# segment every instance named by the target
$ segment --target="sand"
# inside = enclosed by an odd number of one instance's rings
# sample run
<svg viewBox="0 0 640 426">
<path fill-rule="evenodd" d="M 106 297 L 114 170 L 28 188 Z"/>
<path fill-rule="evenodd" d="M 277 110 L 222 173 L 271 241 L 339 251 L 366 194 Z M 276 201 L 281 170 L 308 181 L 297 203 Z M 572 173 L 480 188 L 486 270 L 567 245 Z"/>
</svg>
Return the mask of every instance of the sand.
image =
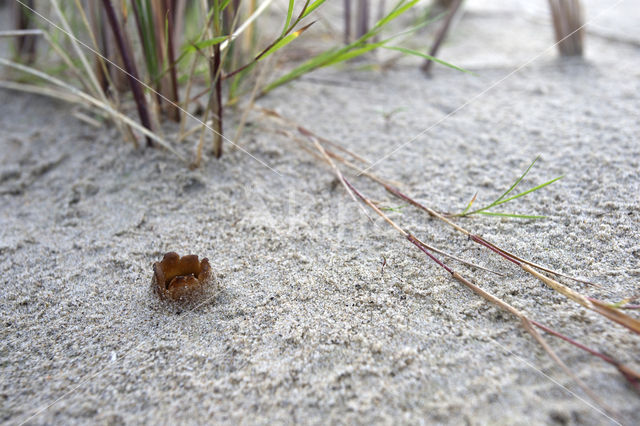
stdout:
<svg viewBox="0 0 640 426">
<path fill-rule="evenodd" d="M 0 90 L 0 303 L 0 422 L 14 424 L 225 423 L 279 424 L 302 423 L 604 424 L 613 422 L 549 357 L 513 317 L 488 304 L 455 281 L 378 219 L 370 223 L 336 180 L 330 169 L 286 138 L 267 130 L 274 124 L 254 114 L 241 145 L 273 171 L 239 150 L 228 149 L 222 161 L 210 159 L 200 169 L 190 170 L 166 151 L 133 148 L 112 128 L 96 129 L 73 118 L 69 105 L 37 96 Z M 427 130 L 372 169 L 439 211 L 459 211 L 477 191 L 479 204 L 489 202 L 507 188 L 537 155 L 542 156 L 522 188 L 562 175 L 562 180 L 503 209 L 510 212 L 546 215 L 541 221 L 480 217 L 459 220 L 464 226 L 541 264 L 597 282 L 602 289 L 564 281 L 588 295 L 614 301 L 637 294 L 639 277 L 640 163 L 638 108 L 640 56 L 635 44 L 589 35 L 585 60 L 559 60 L 552 48 L 552 33 L 539 14 L 514 3 L 505 10 L 472 2 L 440 56 L 476 72 L 472 76 L 437 67 L 431 79 L 425 79 L 412 60 L 402 60 L 389 72 L 325 70 L 260 100 L 259 106 L 272 108 L 374 161 Z M 389 207 L 403 207 L 389 215 L 426 241 L 504 274 L 505 278 L 448 262 L 479 285 L 535 318 L 640 370 L 639 338 L 582 308 L 435 221 L 392 198 L 367 179 L 351 177 L 360 190 Z M 209 257 L 221 290 L 195 305 L 163 304 L 151 290 L 152 264 L 169 251 Z M 640 399 L 612 367 L 560 341 L 549 340 L 554 350 L 610 407 L 619 423 L 640 422 Z M 638 11 L 627 3 L 604 14 L 599 29 L 615 21 L 618 34 L 637 38 Z M 611 4 L 590 2 L 589 18 Z M 509 76 L 513 69 L 542 52 L 532 63 Z"/>
</svg>

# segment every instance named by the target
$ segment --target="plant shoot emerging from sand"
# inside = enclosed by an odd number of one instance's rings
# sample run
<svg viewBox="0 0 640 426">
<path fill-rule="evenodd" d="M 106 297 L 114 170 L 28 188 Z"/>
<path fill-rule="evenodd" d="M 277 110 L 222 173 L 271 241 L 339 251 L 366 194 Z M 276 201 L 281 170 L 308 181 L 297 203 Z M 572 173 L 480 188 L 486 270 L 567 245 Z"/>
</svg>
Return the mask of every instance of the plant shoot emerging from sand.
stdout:
<svg viewBox="0 0 640 426">
<path fill-rule="evenodd" d="M 245 151 L 223 134 L 223 115 L 226 107 L 239 104 L 249 93 L 248 106 L 257 97 L 319 68 L 342 63 L 388 45 L 390 41 L 412 34 L 416 28 L 405 29 L 393 36 L 377 41 L 391 24 L 414 7 L 419 0 L 399 0 L 386 11 L 382 8 L 377 22 L 372 26 L 361 24 L 359 37 L 345 46 L 334 47 L 315 55 L 299 66 L 287 66 L 283 75 L 269 81 L 271 77 L 263 72 L 265 60 L 269 60 L 308 31 L 315 21 L 309 21 L 327 0 L 288 1 L 283 27 L 279 34 L 266 42 L 260 38 L 260 30 L 267 19 L 261 18 L 273 1 L 245 2 L 226 0 L 197 0 L 172 2 L 168 0 L 126 0 L 116 5 L 112 0 L 84 3 L 79 0 L 70 1 L 62 8 L 53 0 L 50 5 L 55 10 L 58 23 L 54 22 L 50 8 L 22 0 L 16 0 L 17 4 L 35 19 L 48 24 L 41 32 L 50 41 L 63 60 L 64 72 L 60 73 L 63 89 L 81 82 L 83 95 L 91 97 L 93 112 L 113 121 L 126 139 L 136 142 L 133 129 L 139 131 L 142 126 L 149 145 L 153 141 L 175 153 L 176 147 L 166 140 L 162 123 L 167 118 L 180 121 L 180 132 L 176 138 L 179 142 L 199 130 L 200 136 L 194 147 L 195 157 L 190 163 L 197 166 L 201 163 L 205 131 L 214 134 L 210 151 L 214 157 L 221 157 L 223 140 Z M 131 118 L 122 119 L 128 105 L 127 99 L 133 99 L 140 123 L 133 124 Z M 33 70 L 2 61 L 6 65 L 39 77 L 38 69 Z M 190 130 L 186 128 L 187 118 L 197 121 L 198 125 Z M 13 84 L 4 84 L 14 89 L 37 90 Z M 209 94 L 205 107 L 199 103 L 199 97 Z M 194 96 L 190 92 L 197 86 L 206 88 Z M 44 87 L 40 93 L 51 95 L 57 93 Z M 69 72 L 77 77 L 66 82 Z M 17 27 L 25 28 L 26 24 L 20 20 Z M 242 118 L 236 135 L 241 135 Z M 190 113 L 196 103 L 198 113 Z M 23 34 L 15 33 L 19 43 Z M 406 49 L 405 53 L 423 55 Z M 48 84 L 54 80 L 43 78 Z M 56 96 L 65 100 L 69 96 Z"/>
<path fill-rule="evenodd" d="M 640 333 L 640 321 L 621 312 L 622 305 L 609 304 L 583 295 L 541 272 L 572 279 L 578 282 L 592 284 L 580 279 L 574 278 L 526 260 L 457 225 L 449 218 L 418 202 L 381 178 L 370 172 L 362 172 L 361 168 L 332 149 L 336 149 L 366 166 L 368 162 L 361 157 L 336 143 L 325 139 L 281 116 L 276 111 L 261 109 L 263 113 L 279 122 L 297 130 L 304 138 L 299 138 L 289 132 L 279 132 L 299 143 L 301 147 L 313 154 L 310 148 L 314 147 L 322 154 L 315 157 L 328 163 L 350 192 L 354 194 L 400 234 L 459 282 L 489 302 L 509 312 L 521 320 L 523 326 L 555 361 L 596 401 L 605 406 L 596 395 L 584 385 L 560 359 L 542 337 L 534 328 L 534 326 L 577 347 L 614 366 L 620 374 L 640 393 L 640 374 L 611 357 L 588 347 L 561 333 L 532 319 L 506 302 L 487 292 L 436 257 L 433 253 L 440 253 L 450 258 L 456 258 L 423 242 L 393 220 L 374 202 L 368 198 L 344 177 L 335 163 L 340 163 L 381 185 L 389 193 L 453 227 L 457 231 L 466 235 L 473 241 L 520 268 L 555 291 L 610 320 L 619 324 L 636 333 Z M 533 162 L 522 176 L 503 195 L 503 199 L 516 187 L 533 165 Z"/>
<path fill-rule="evenodd" d="M 462 212 L 455 215 L 456 216 L 463 217 L 476 214 L 524 219 L 542 219 L 546 216 L 535 215 L 519 214 L 489 211 L 492 208 L 509 202 L 541 189 L 561 179 L 563 176 L 557 177 L 527 190 L 507 198 L 508 195 L 511 194 L 526 176 L 540 157 L 538 156 L 528 167 L 520 177 L 499 197 L 491 203 L 471 211 L 471 208 L 477 197 L 477 192 L 472 198 Z"/>
</svg>

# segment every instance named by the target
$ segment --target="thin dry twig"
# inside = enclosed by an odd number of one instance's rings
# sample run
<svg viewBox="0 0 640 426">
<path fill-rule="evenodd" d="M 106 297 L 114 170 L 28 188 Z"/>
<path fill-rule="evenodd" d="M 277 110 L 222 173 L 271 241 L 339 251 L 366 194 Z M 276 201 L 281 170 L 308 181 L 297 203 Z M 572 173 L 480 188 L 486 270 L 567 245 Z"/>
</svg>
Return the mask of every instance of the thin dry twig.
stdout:
<svg viewBox="0 0 640 426">
<path fill-rule="evenodd" d="M 428 55 L 435 58 L 441 45 L 445 39 L 451 24 L 455 15 L 462 4 L 462 0 L 454 0 L 449 7 L 449 11 L 447 15 L 443 24 L 439 30 L 435 40 Z M 430 73 L 433 62 L 431 59 L 427 59 L 422 66 L 422 70 L 426 73 Z"/>
<path fill-rule="evenodd" d="M 127 116 L 115 110 L 112 106 L 101 101 L 60 80 L 34 68 L 2 58 L 0 58 L 0 65 L 4 65 L 38 77 L 53 84 L 63 88 L 81 99 L 113 116 L 139 131 L 156 142 L 180 159 L 186 162 L 186 159 L 179 153 L 165 140 L 138 123 Z"/>
<path fill-rule="evenodd" d="M 589 397 L 608 412 L 612 414 L 612 410 L 582 381 L 573 372 L 557 355 L 542 336 L 533 328 L 531 320 L 523 313 L 503 300 L 481 288 L 464 277 L 460 274 L 449 267 L 432 254 L 427 248 L 412 235 L 405 231 L 385 214 L 372 202 L 354 187 L 346 179 L 345 182 L 354 193 L 356 193 L 361 200 L 370 207 L 380 216 L 403 236 L 429 257 L 433 261 L 448 272 L 454 280 L 459 282 L 487 301 L 510 313 L 520 320 L 524 328 L 542 347 L 547 353 L 565 372 L 570 377 L 578 384 Z"/>
<path fill-rule="evenodd" d="M 506 310 L 521 319 L 524 327 L 549 354 L 585 391 L 588 395 L 598 401 L 600 400 L 581 382 L 552 350 L 539 333 L 533 329 L 532 324 L 590 353 L 615 366 L 634 388 L 638 388 L 640 381 L 640 375 L 612 358 L 591 349 L 537 322 L 530 319 L 507 303 L 483 290 L 468 280 L 439 260 L 431 252 L 430 247 L 400 227 L 383 212 L 378 208 L 376 204 L 367 198 L 345 179 L 338 168 L 342 181 L 366 204 L 402 235 L 440 266 L 446 270 L 457 280 L 488 301 Z M 583 303 L 591 302 L 591 308 L 607 317 L 632 329 L 634 323 L 629 323 L 628 317 L 608 305 L 601 303 L 593 303 L 592 299 L 584 297 L 536 271 L 526 263 L 521 263 L 512 258 L 511 260 L 538 279 L 544 279 L 548 285 L 561 286 L 562 291 Z M 340 156 L 323 147 L 314 138 L 317 149 L 322 149 L 324 159 L 327 161 L 333 158 L 359 172 L 359 168 Z M 395 189 L 376 176 L 366 172 L 366 176 L 382 185 L 388 191 Z M 446 222 L 451 223 L 454 228 L 458 228 L 471 237 L 475 236 L 444 217 Z M 266 114 L 273 118 L 279 119 L 281 115 L 271 110 L 265 110 Z M 302 142 L 288 131 L 278 130 L 300 144 Z M 417 203 L 397 190 L 397 196 L 411 203 Z M 302 134 L 307 137 L 313 137 L 312 133 L 305 130 Z M 504 258 L 509 256 L 502 253 Z M 434 211 L 434 215 L 440 215 Z M 336 169 L 335 163 L 331 162 Z"/>
<path fill-rule="evenodd" d="M 443 256 L 454 260 L 471 268 L 482 270 L 502 277 L 506 276 L 503 273 L 487 268 L 459 257 L 443 250 L 427 244 L 417 239 L 417 241 L 430 251 L 437 253 Z M 308 141 L 305 141 L 286 130 L 278 129 L 276 133 L 283 135 L 297 143 L 301 148 L 320 160 L 325 160 L 325 157 L 317 154 L 316 150 L 309 149 Z M 331 151 L 330 151 L 323 147 L 328 156 L 339 161 L 343 161 L 343 158 Z"/>
<path fill-rule="evenodd" d="M 627 328 L 636 333 L 640 333 L 640 321 L 597 299 L 589 298 L 549 277 L 538 272 L 534 268 L 554 275 L 559 276 L 583 283 L 597 286 L 596 284 L 555 271 L 524 259 L 510 252 L 503 249 L 481 237 L 467 230 L 440 213 L 426 206 L 401 192 L 399 189 L 368 171 L 363 171 L 357 166 L 345 159 L 335 156 L 339 161 L 380 184 L 391 194 L 426 212 L 433 217 L 443 221 L 475 242 L 498 254 L 505 259 L 518 266 L 526 272 L 538 279 L 556 291 L 587 308 Z M 282 117 L 277 112 L 270 110 L 267 115 L 274 118 Z M 300 132 L 307 136 L 316 136 L 306 129 Z M 299 131 L 301 126 L 296 126 Z M 289 120 L 284 120 L 290 124 Z"/>
</svg>

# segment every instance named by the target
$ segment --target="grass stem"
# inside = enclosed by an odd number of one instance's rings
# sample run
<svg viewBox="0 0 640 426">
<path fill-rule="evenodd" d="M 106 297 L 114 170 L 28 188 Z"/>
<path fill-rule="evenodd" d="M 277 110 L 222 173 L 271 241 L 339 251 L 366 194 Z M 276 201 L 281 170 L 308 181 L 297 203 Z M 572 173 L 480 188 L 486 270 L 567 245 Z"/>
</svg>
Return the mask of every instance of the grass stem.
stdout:
<svg viewBox="0 0 640 426">
<path fill-rule="evenodd" d="M 138 109 L 138 113 L 143 126 L 150 132 L 152 132 L 146 101 L 139 80 L 137 69 L 135 63 L 126 43 L 112 4 L 110 0 L 103 0 L 103 5 L 110 25 L 113 33 L 121 56 L 123 60 L 124 66 L 134 98 L 136 104 Z M 152 146 L 151 138 L 147 135 L 146 137 L 148 146 Z"/>
</svg>

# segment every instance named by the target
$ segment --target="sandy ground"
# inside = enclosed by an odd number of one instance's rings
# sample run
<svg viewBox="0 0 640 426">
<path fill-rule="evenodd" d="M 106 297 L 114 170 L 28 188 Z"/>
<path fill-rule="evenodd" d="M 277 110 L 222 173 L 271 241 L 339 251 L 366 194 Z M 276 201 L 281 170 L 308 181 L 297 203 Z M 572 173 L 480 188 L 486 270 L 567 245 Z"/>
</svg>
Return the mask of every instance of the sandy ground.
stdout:
<svg viewBox="0 0 640 426">
<path fill-rule="evenodd" d="M 193 172 L 161 150 L 136 150 L 122 141 L 116 130 L 97 130 L 71 117 L 69 106 L 40 97 L 0 91 L 0 317 L 0 421 L 11 424 L 158 423 L 331 423 L 604 424 L 612 422 L 511 318 L 458 284 L 378 220 L 372 226 L 334 178 L 330 170 L 285 138 L 264 130 L 269 123 L 256 117 L 241 144 L 273 171 L 237 149 Z M 566 282 L 589 295 L 613 301 L 638 293 L 640 245 L 639 107 L 640 51 L 631 44 L 590 37 L 585 61 L 559 61 L 554 54 L 550 28 L 539 19 L 539 11 L 523 13 L 517 2 L 505 10 L 472 2 L 440 56 L 476 72 L 471 76 L 440 68 L 427 80 L 410 60 L 385 73 L 325 71 L 293 85 L 259 101 L 261 106 L 275 108 L 324 136 L 341 142 L 373 161 L 431 128 L 373 168 L 435 209 L 460 211 L 477 190 L 480 204 L 496 198 L 537 155 L 542 156 L 523 188 L 563 174 L 563 180 L 503 210 L 548 215 L 547 221 L 523 221 L 480 218 L 460 220 L 466 227 L 539 263 L 601 283 L 602 290 Z M 580 307 L 408 206 L 390 215 L 430 243 L 507 274 L 504 278 L 449 262 L 473 281 L 539 320 L 640 370 L 639 338 Z M 198 306 L 163 305 L 150 288 L 152 266 L 167 250 L 209 257 L 222 290 Z M 613 409 L 617 420 L 628 425 L 640 422 L 640 399 L 613 368 L 558 340 L 550 341 L 557 354 Z M 616 33 L 637 38 L 638 11 L 629 5 L 606 12 L 599 28 L 617 21 Z M 403 206 L 365 179 L 351 178 L 361 190 L 388 206 Z M 589 18 L 610 5 L 592 1 Z M 542 52 L 533 63 L 506 78 L 515 68 Z"/>
</svg>

